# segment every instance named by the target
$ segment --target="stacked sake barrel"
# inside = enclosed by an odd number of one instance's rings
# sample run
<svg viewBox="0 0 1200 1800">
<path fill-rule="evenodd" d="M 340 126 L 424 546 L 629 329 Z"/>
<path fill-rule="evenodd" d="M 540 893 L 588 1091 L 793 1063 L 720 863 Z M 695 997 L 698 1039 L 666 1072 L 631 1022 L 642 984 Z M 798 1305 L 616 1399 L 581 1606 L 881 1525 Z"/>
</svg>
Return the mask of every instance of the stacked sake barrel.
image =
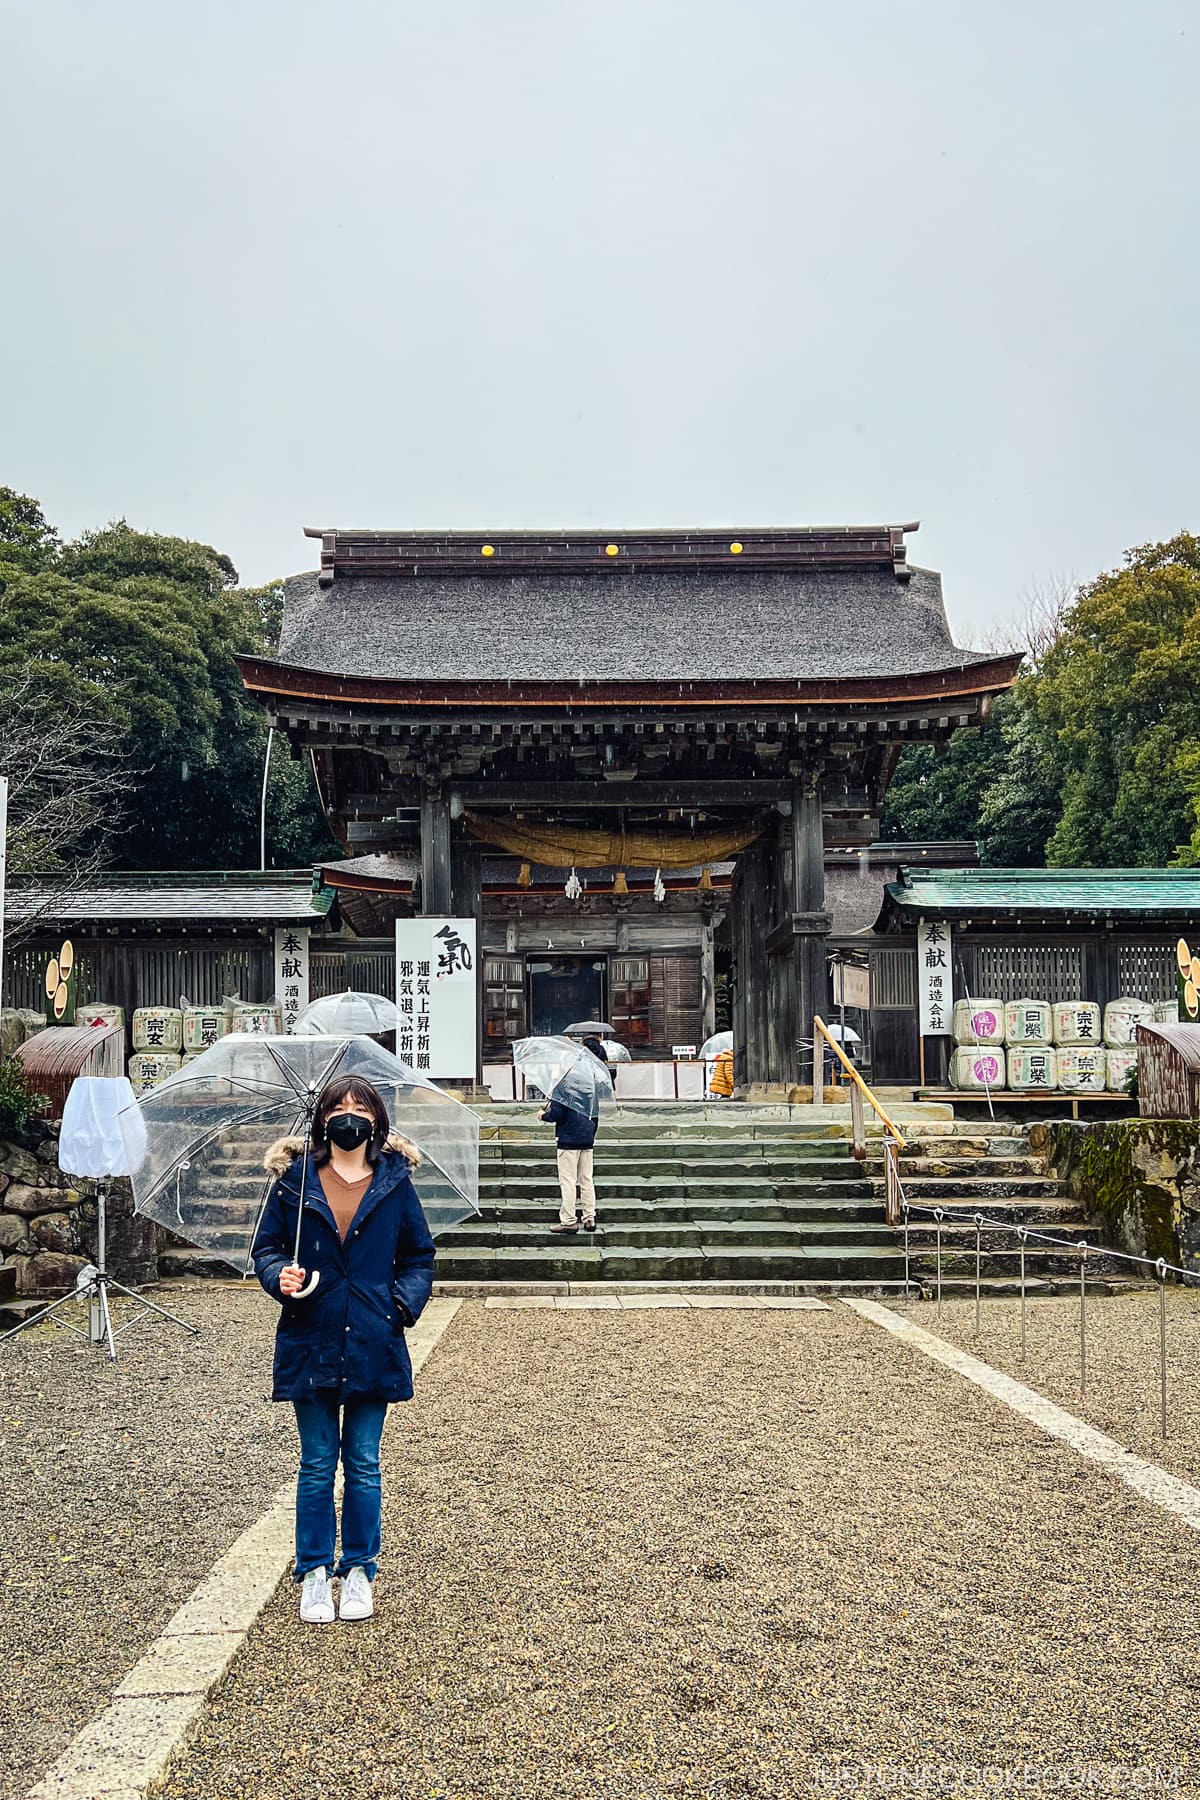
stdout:
<svg viewBox="0 0 1200 1800">
<path fill-rule="evenodd" d="M 981 1092 L 1004 1087 L 1006 1083 L 1004 1047 L 1004 1009 L 1000 1000 L 985 999 L 977 1001 L 961 1000 L 955 1003 L 952 1020 L 952 1030 L 956 1047 L 951 1064 L 951 1084 L 961 1092 Z"/>
<path fill-rule="evenodd" d="M 135 1094 L 142 1095 L 173 1074 L 181 1067 L 183 1042 L 183 1014 L 179 1008 L 151 1006 L 139 1008 L 133 1013 L 132 1030 L 134 1053 L 130 1058 L 128 1068 L 129 1078 Z"/>
<path fill-rule="evenodd" d="M 1046 1002 L 1030 998 L 1001 1004 L 998 1000 L 960 1001 L 955 1005 L 953 1027 L 956 1046 L 951 1071 L 952 1086 L 963 1092 L 1005 1088 L 1014 1093 L 1062 1092 L 1070 1095 L 1124 1091 L 1129 1070 L 1136 1065 L 1136 1025 L 1154 1018 L 1155 1008 L 1150 1003 L 1123 997 L 1106 1005 L 1102 1020 L 1099 1006 L 1092 1001 Z"/>
<path fill-rule="evenodd" d="M 1124 1092 L 1129 1071 L 1137 1066 L 1137 1028 L 1139 1024 L 1153 1022 L 1159 1014 L 1156 1005 L 1138 1000 L 1121 998 L 1105 1007 L 1104 1024 L 1106 1083 L 1109 1091 Z"/>
<path fill-rule="evenodd" d="M 223 1004 L 202 1006 L 190 1006 L 183 1009 L 183 1066 L 188 1066 L 223 1037 L 229 1029 L 227 1009 Z"/>
<path fill-rule="evenodd" d="M 281 1035 L 283 1030 L 282 1019 L 282 1008 L 278 1002 L 250 1003 L 235 999 L 226 1002 L 226 1010 L 229 1021 L 228 1028 L 229 1032 L 255 1035 Z"/>
<path fill-rule="evenodd" d="M 1058 1061 L 1054 1044 L 1053 1012 L 1049 1003 L 1029 998 L 1007 1003 L 1005 1007 L 1006 1065 L 1009 1089 L 1018 1093 L 1053 1092 L 1059 1085 Z"/>
</svg>

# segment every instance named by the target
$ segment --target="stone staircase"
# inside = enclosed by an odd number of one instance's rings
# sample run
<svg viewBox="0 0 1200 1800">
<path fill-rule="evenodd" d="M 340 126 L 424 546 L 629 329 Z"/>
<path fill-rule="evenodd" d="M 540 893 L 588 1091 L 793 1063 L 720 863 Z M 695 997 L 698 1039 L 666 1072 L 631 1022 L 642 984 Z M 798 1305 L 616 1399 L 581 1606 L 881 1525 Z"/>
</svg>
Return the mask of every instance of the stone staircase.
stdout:
<svg viewBox="0 0 1200 1800">
<path fill-rule="evenodd" d="M 616 1108 L 602 1123 L 595 1155 L 598 1231 L 565 1238 L 549 1232 L 559 1207 L 553 1131 L 538 1121 L 534 1105 L 497 1104 L 480 1109 L 480 1214 L 439 1239 L 437 1277 L 440 1292 L 607 1283 L 669 1285 L 700 1282 L 807 1290 L 831 1286 L 899 1292 L 905 1281 L 904 1234 L 886 1224 L 882 1137 L 871 1121 L 866 1162 L 852 1157 L 848 1107 L 637 1102 Z M 901 1158 L 902 1181 L 911 1205 L 908 1276 L 930 1291 L 936 1276 L 936 1224 L 922 1209 L 940 1206 L 968 1220 L 943 1223 L 943 1292 L 974 1283 L 975 1212 L 1075 1239 L 1087 1235 L 1085 1223 L 1014 1124 L 957 1121 L 948 1105 L 909 1102 L 889 1106 L 908 1141 Z M 214 1227 L 253 1220 L 263 1195 L 262 1153 L 273 1130 L 232 1135 L 211 1171 L 224 1196 L 210 1208 Z M 220 1253 L 236 1239 L 221 1230 L 204 1251 L 178 1243 L 159 1258 L 163 1276 L 231 1275 Z M 981 1272 L 986 1289 L 1003 1292 L 1017 1280 L 1017 1241 L 984 1233 Z M 1077 1265 L 1030 1245 L 1026 1265 L 1031 1287 L 1061 1286 L 1077 1279 Z M 432 1171 L 417 1182 L 427 1190 Z"/>
<path fill-rule="evenodd" d="M 1120 1267 L 1096 1251 L 1096 1233 L 1078 1204 L 1066 1195 L 1041 1156 L 1030 1148 L 1026 1127 L 1001 1119 L 989 1122 L 955 1120 L 931 1130 L 920 1123 L 902 1126 L 908 1142 L 899 1163 L 904 1193 L 910 1204 L 908 1239 L 910 1275 L 929 1291 L 937 1276 L 937 1224 L 932 1209 L 945 1209 L 941 1232 L 943 1293 L 975 1288 L 976 1215 L 1014 1227 L 1019 1225 L 1074 1243 L 1089 1242 L 1088 1276 L 1107 1288 L 1124 1284 Z M 984 1229 L 980 1235 L 980 1279 L 984 1292 L 1015 1292 L 1020 1278 L 1020 1246 L 1015 1234 Z M 1025 1268 L 1029 1291 L 1057 1291 L 1078 1286 L 1078 1260 L 1031 1241 L 1026 1245 Z M 881 1141 L 870 1139 L 865 1169 L 882 1199 L 885 1183 Z"/>
<path fill-rule="evenodd" d="M 461 1225 L 439 1243 L 438 1278 L 444 1291 L 500 1284 L 686 1283 L 899 1289 L 905 1278 L 903 1234 L 886 1224 L 882 1137 L 871 1124 L 866 1163 L 853 1161 L 846 1107 L 648 1104 L 621 1107 L 602 1124 L 595 1155 L 599 1230 L 564 1240 L 550 1233 L 559 1200 L 552 1135 L 529 1106 L 497 1105 L 482 1111 L 480 1217 Z M 908 1103 L 890 1108 L 908 1141 L 900 1164 L 910 1206 L 909 1276 L 929 1290 L 936 1279 L 936 1225 L 918 1209 L 940 1206 L 953 1214 L 975 1213 L 1076 1239 L 1086 1235 L 1086 1224 L 1015 1125 L 956 1122 L 948 1105 Z M 943 1292 L 974 1281 L 974 1227 L 943 1223 Z M 985 1233 L 981 1273 L 985 1289 L 1003 1292 L 1017 1279 L 1017 1242 Z M 1075 1266 L 1030 1245 L 1025 1265 L 1031 1291 L 1074 1279 Z"/>
</svg>

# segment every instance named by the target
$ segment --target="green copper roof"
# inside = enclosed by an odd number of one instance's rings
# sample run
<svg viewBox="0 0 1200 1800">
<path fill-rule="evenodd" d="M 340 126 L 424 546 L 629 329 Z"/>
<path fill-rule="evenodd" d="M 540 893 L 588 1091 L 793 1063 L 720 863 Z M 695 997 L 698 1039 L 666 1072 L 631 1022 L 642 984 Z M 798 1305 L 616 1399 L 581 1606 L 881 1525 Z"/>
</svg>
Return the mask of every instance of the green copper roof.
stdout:
<svg viewBox="0 0 1200 1800">
<path fill-rule="evenodd" d="M 1200 869 L 1040 869 L 988 868 L 941 870 L 902 867 L 899 881 L 887 885 L 887 896 L 903 914 L 937 917 L 1047 914 L 1134 915 L 1200 920 Z"/>
</svg>

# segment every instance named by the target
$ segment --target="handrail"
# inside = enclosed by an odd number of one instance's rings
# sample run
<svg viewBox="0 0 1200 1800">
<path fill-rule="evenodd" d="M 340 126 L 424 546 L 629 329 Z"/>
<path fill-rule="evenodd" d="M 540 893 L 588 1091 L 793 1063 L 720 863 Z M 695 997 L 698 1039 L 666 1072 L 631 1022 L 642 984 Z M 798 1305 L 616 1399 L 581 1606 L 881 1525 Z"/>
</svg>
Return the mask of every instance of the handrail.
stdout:
<svg viewBox="0 0 1200 1800">
<path fill-rule="evenodd" d="M 834 1040 L 824 1022 L 819 1016 L 814 1015 L 814 1027 L 831 1047 L 852 1079 L 869 1103 L 899 1148 L 906 1148 L 906 1141 L 899 1129 L 886 1113 L 868 1085 L 847 1057 L 838 1042 Z"/>
</svg>

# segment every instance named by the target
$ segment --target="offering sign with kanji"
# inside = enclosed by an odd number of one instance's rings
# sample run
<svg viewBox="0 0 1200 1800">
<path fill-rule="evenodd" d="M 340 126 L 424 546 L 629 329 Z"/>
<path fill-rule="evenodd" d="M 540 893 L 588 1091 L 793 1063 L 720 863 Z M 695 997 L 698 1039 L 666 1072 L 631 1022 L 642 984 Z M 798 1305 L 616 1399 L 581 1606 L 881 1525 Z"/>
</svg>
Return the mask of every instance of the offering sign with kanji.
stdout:
<svg viewBox="0 0 1200 1800">
<path fill-rule="evenodd" d="M 474 918 L 456 919 L 422 917 L 396 922 L 396 1004 L 399 1015 L 396 1038 L 396 1055 L 415 1070 L 434 1079 L 473 1079 L 476 1071 L 479 1006 L 477 984 L 477 923 Z"/>
<path fill-rule="evenodd" d="M 283 927 L 275 930 L 275 991 L 281 1005 L 283 1032 L 291 1033 L 298 1013 L 309 1003 L 309 927 Z"/>
<path fill-rule="evenodd" d="M 917 949 L 920 1025 L 921 1037 L 952 1034 L 953 1004 L 952 957 L 951 927 L 947 922 L 921 917 L 917 927 Z"/>
</svg>

